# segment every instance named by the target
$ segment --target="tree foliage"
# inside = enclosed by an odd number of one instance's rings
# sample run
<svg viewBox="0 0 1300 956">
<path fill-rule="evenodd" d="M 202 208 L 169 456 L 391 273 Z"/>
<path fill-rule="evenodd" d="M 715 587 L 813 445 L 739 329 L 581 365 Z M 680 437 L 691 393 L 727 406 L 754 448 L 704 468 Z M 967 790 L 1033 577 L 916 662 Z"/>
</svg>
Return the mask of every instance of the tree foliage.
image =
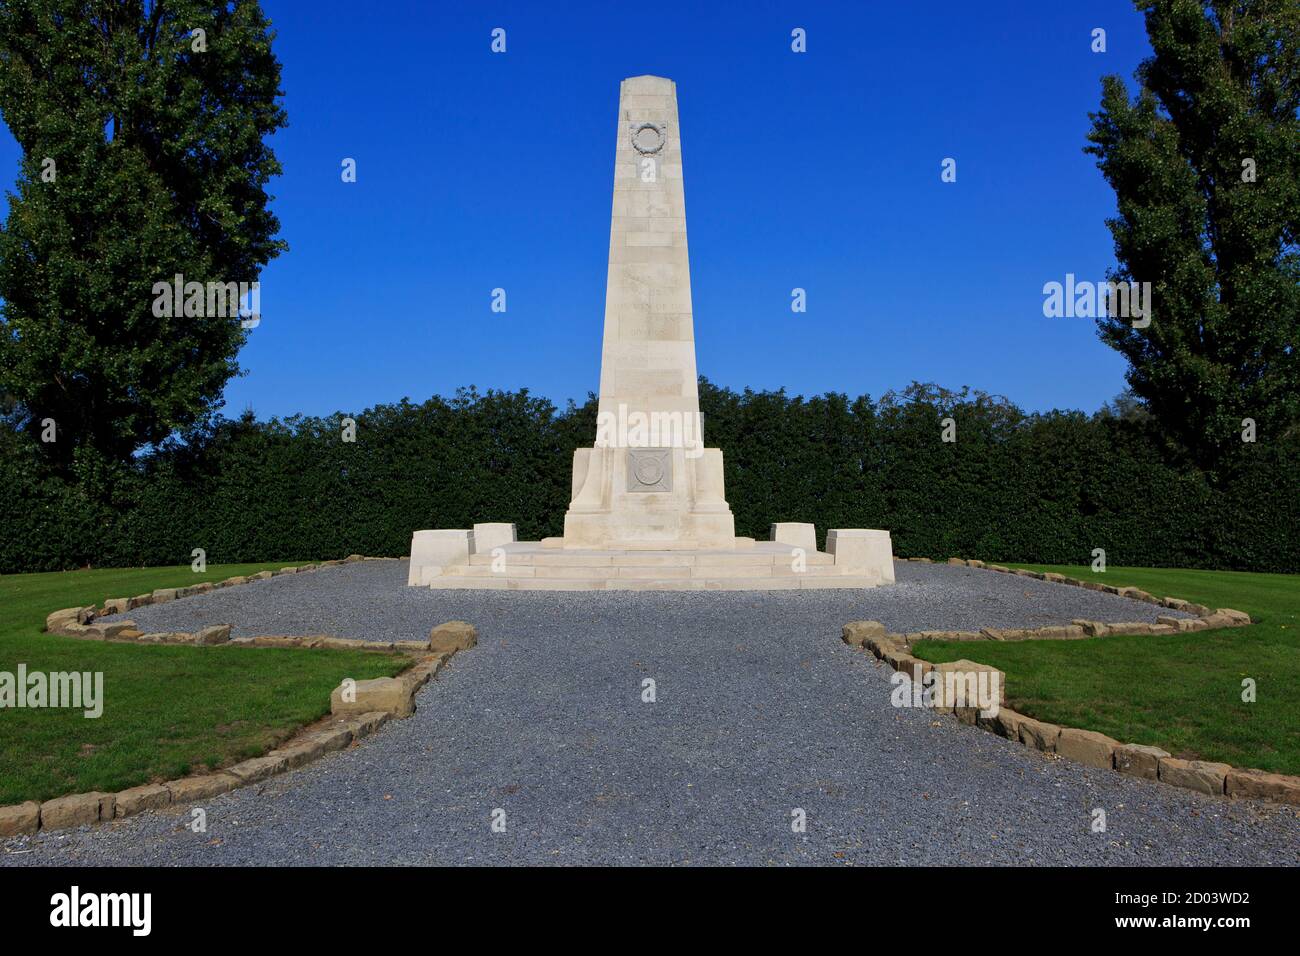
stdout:
<svg viewBox="0 0 1300 956">
<path fill-rule="evenodd" d="M 724 389 L 700 381 L 707 444 L 724 449 L 727 493 L 739 535 L 765 539 L 774 520 L 815 523 L 821 543 L 828 528 L 888 528 L 898 555 L 1085 564 L 1100 546 L 1111 564 L 1300 571 L 1300 440 L 1256 446 L 1256 454 L 1237 459 L 1221 480 L 1166 459 L 1159 430 L 1143 417 L 1065 412 L 1029 415 L 999 397 L 920 384 L 878 400 L 834 394 L 810 397 Z M 477 392 L 468 388 L 451 397 L 377 406 L 355 415 L 355 442 L 344 441 L 344 416 L 219 420 L 186 442 L 173 442 L 136 460 L 113 508 L 83 493 L 78 485 L 44 474 L 30 438 L 0 429 L 0 553 L 0 572 L 122 565 L 188 563 L 193 548 L 204 548 L 209 561 L 306 560 L 360 554 L 406 555 L 414 529 L 466 528 L 479 521 L 514 521 L 525 540 L 560 534 L 571 491 L 572 452 L 596 435 L 596 399 L 562 410 L 526 392 Z M 956 441 L 944 442 L 944 419 L 953 420 Z"/>
<path fill-rule="evenodd" d="M 94 472 L 126 462 L 136 450 L 198 423 L 220 405 L 222 388 L 238 370 L 236 356 L 246 334 L 237 316 L 158 317 L 154 313 L 154 284 L 182 274 L 187 282 L 252 282 L 283 247 L 265 186 L 281 169 L 265 138 L 287 122 L 279 103 L 280 66 L 271 52 L 272 32 L 257 3 L 190 0 L 8 0 L 0 6 L 0 113 L 22 150 L 21 172 L 0 239 L 0 378 L 14 424 L 36 435 L 47 418 L 57 425 L 57 440 L 41 446 L 57 471 L 72 469 L 92 484 Z"/>
<path fill-rule="evenodd" d="M 1115 239 L 1116 279 L 1152 283 L 1152 322 L 1144 329 L 1116 316 L 1099 319 L 1101 337 L 1129 360 L 1128 381 L 1176 444 L 1204 466 L 1214 467 L 1242 443 L 1243 418 L 1255 420 L 1259 442 L 1276 440 L 1300 424 L 1300 100 L 1300 5 L 1292 0 L 1137 0 L 1154 53 L 1137 70 L 1139 89 L 1133 100 L 1119 76 L 1104 77 L 1101 111 L 1094 115 L 1089 148 L 1118 199 L 1118 215 L 1107 222 Z"/>
</svg>

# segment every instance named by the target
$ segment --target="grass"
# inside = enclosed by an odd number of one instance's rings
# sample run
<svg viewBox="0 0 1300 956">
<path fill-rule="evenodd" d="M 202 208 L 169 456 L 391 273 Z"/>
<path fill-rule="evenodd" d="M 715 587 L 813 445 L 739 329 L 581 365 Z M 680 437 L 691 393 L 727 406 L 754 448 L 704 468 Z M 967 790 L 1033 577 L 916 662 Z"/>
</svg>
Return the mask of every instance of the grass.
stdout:
<svg viewBox="0 0 1300 956">
<path fill-rule="evenodd" d="M 924 641 L 916 647 L 915 655 L 935 663 L 967 658 L 1005 670 L 1009 705 L 1018 712 L 1054 723 L 1098 731 L 1124 742 L 1156 745 L 1184 759 L 1203 759 L 1291 774 L 1300 774 L 1300 614 L 1300 575 L 1141 568 L 1108 568 L 1103 577 L 1082 566 L 1013 565 L 1039 571 L 1055 571 L 1081 580 L 1098 579 L 1119 586 L 1135 586 L 1158 596 L 1174 596 L 1212 607 L 1229 607 L 1248 612 L 1256 623 L 1248 627 L 1166 636 L 1123 636 L 1067 641 L 1037 641 L 1010 643 Z M 1256 702 L 1242 701 L 1244 679 L 1256 681 Z"/>
<path fill-rule="evenodd" d="M 58 671 L 103 672 L 103 716 L 87 719 L 81 710 L 46 708 L 0 709 L 0 805 L 94 790 L 116 791 L 144 783 L 180 777 L 203 767 L 214 769 L 265 753 L 304 725 L 328 713 L 330 692 L 345 676 L 360 679 L 395 675 L 408 664 L 404 659 L 358 651 L 196 647 L 95 642 L 42 633 L 46 614 L 56 609 L 102 603 L 105 598 L 129 596 L 164 587 L 176 587 L 282 567 L 290 561 L 262 564 L 212 565 L 202 574 L 185 567 L 92 570 L 0 576 L 0 671 L 15 673 L 22 662 L 29 673 Z"/>
</svg>

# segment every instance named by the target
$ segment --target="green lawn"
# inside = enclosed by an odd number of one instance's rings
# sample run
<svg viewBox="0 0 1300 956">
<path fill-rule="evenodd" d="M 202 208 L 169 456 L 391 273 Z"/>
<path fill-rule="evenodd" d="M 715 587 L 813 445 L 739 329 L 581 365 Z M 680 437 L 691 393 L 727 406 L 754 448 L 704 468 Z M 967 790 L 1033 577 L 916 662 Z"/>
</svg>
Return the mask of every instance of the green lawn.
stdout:
<svg viewBox="0 0 1300 956">
<path fill-rule="evenodd" d="M 163 587 L 175 587 L 278 568 L 294 562 L 210 566 L 204 574 L 180 568 L 110 569 L 0 576 L 0 670 L 14 673 L 22 662 L 29 672 L 94 671 L 104 674 L 104 710 L 100 718 L 87 719 L 80 710 L 0 708 L 0 805 L 93 790 L 115 791 L 155 780 L 173 779 L 203 766 L 214 768 L 264 753 L 291 735 L 296 728 L 328 713 L 330 692 L 345 676 L 360 679 L 394 675 L 407 666 L 406 659 L 358 651 L 194 647 L 100 642 L 43 634 L 45 616 L 54 609 L 103 603 L 104 598 L 130 596 Z"/>
<path fill-rule="evenodd" d="M 1300 772 L 1300 575 L 1109 567 L 1103 576 L 1081 566 L 1013 565 L 1121 586 L 1133 585 L 1158 596 L 1174 596 L 1212 607 L 1229 607 L 1248 612 L 1256 623 L 1248 627 L 1168 636 L 1119 636 L 1072 641 L 988 642 L 921 642 L 913 653 L 933 663 L 968 658 L 1006 671 L 1008 702 L 1014 710 L 1047 721 L 1101 732 L 1122 741 L 1160 746 L 1178 757 L 1210 760 L 1292 774 Z M 1257 702 L 1242 702 L 1243 679 L 1253 677 L 1257 686 Z"/>
</svg>

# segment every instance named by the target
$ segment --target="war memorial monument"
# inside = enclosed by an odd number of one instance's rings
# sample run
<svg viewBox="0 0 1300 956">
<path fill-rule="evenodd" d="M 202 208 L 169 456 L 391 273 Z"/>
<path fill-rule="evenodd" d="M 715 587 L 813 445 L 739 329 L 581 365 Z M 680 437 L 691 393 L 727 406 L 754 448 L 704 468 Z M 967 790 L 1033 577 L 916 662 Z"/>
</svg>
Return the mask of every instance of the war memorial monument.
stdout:
<svg viewBox="0 0 1300 956">
<path fill-rule="evenodd" d="M 572 495 L 562 537 L 517 542 L 513 523 L 477 522 L 472 529 L 416 530 L 413 536 L 408 584 L 437 588 L 692 590 L 748 590 L 870 587 L 894 582 L 891 541 L 887 530 L 829 529 L 824 550 L 817 550 L 814 525 L 789 521 L 772 524 L 769 542 L 737 536 L 725 492 L 723 450 L 705 447 L 699 405 L 684 196 L 683 161 L 675 84 L 665 77 L 639 76 L 621 82 L 597 430 L 593 446 L 577 448 L 573 460 Z"/>
</svg>

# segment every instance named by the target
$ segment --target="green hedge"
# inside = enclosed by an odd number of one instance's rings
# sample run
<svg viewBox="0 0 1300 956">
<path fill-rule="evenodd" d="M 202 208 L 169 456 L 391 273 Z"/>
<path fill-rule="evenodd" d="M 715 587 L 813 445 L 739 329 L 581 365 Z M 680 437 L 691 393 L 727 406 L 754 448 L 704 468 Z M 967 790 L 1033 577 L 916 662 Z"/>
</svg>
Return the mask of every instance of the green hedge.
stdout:
<svg viewBox="0 0 1300 956">
<path fill-rule="evenodd" d="M 917 386 L 877 402 L 835 394 L 808 399 L 777 393 L 733 392 L 700 382 L 707 444 L 725 451 L 727 492 L 740 534 L 765 539 L 771 521 L 808 521 L 819 527 L 879 527 L 891 530 L 897 555 L 943 559 L 953 555 L 1049 564 L 1088 562 L 1093 548 L 1104 547 L 1109 564 L 1300 572 L 1300 446 L 1249 445 L 1218 480 L 1167 459 L 1161 437 L 1147 421 L 1070 412 L 1030 415 L 990 395 Z M 454 398 L 381 406 L 356 415 L 356 443 L 342 442 L 342 417 L 220 421 L 210 431 L 145 455 L 104 494 L 93 496 L 44 472 L 39 450 L 11 432 L 0 435 L 0 572 L 182 563 L 200 546 L 212 563 L 407 553 L 413 529 L 467 527 L 476 521 L 514 521 L 525 539 L 560 534 L 570 491 L 572 451 L 595 435 L 595 401 L 562 410 L 530 394 L 463 391 Z M 941 442 L 942 420 L 954 420 L 957 441 Z"/>
</svg>

